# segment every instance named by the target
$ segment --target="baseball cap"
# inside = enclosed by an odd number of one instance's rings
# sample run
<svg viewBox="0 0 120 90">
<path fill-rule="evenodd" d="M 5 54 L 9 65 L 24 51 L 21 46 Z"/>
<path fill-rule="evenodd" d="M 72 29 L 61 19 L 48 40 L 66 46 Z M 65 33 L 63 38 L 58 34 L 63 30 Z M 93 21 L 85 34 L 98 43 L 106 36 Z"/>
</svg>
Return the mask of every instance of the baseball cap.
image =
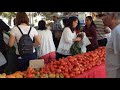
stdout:
<svg viewBox="0 0 120 90">
<path fill-rule="evenodd" d="M 55 14 L 51 15 L 59 18 L 59 14 L 57 13 L 53 13 Z"/>
</svg>

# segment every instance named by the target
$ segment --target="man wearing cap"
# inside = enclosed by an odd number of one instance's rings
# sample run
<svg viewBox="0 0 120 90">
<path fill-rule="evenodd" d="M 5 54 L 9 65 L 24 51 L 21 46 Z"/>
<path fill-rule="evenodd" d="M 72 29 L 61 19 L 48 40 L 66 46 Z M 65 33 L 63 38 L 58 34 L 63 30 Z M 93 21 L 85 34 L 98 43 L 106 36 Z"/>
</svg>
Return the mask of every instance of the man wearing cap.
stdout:
<svg viewBox="0 0 120 90">
<path fill-rule="evenodd" d="M 51 16 L 53 16 L 53 21 L 54 21 L 52 29 L 53 35 L 53 40 L 56 48 L 57 50 L 57 48 L 59 44 L 59 43 L 62 33 L 63 29 L 62 31 L 62 27 L 59 21 L 59 17 L 58 13 L 55 13 Z"/>
</svg>

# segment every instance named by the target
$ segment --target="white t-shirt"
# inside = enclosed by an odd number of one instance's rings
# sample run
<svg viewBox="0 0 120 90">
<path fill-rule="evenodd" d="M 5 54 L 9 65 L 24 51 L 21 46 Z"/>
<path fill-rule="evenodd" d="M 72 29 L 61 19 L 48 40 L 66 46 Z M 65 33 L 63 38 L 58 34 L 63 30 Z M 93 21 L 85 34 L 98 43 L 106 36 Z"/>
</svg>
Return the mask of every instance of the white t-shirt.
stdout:
<svg viewBox="0 0 120 90">
<path fill-rule="evenodd" d="M 108 42 L 106 46 L 106 64 L 105 62 L 106 69 L 106 73 L 108 78 L 120 78 L 120 70 L 119 72 L 120 64 L 120 24 L 118 25 L 111 31 L 111 35 Z"/>
<path fill-rule="evenodd" d="M 76 32 L 72 33 L 72 32 L 69 27 L 66 27 L 63 32 L 61 37 L 60 42 L 58 47 L 57 52 L 64 55 L 71 55 L 70 52 L 70 48 L 74 42 L 72 40 L 76 38 Z"/>
<path fill-rule="evenodd" d="M 39 35 L 41 38 L 40 42 L 41 40 L 41 44 L 38 48 L 37 46 L 37 53 L 38 57 L 44 56 L 45 55 L 51 52 L 56 51 L 55 48 L 55 46 L 53 40 L 52 32 L 49 30 L 37 30 Z"/>
<path fill-rule="evenodd" d="M 19 29 L 17 29 L 19 28 L 15 26 L 11 29 L 10 34 L 14 36 L 15 36 L 16 40 L 17 43 L 18 43 L 20 38 L 21 38 L 22 35 Z M 19 25 L 19 27 L 23 33 L 24 34 L 28 34 L 29 30 L 30 30 L 30 26 Z M 33 37 L 37 36 L 38 34 L 37 30 L 33 27 L 32 26 L 29 36 L 30 34 L 30 36 L 33 41 Z M 17 45 L 15 45 L 16 47 L 16 54 L 19 55 L 18 49 Z M 33 47 L 33 52 L 35 52 L 35 47 Z"/>
</svg>

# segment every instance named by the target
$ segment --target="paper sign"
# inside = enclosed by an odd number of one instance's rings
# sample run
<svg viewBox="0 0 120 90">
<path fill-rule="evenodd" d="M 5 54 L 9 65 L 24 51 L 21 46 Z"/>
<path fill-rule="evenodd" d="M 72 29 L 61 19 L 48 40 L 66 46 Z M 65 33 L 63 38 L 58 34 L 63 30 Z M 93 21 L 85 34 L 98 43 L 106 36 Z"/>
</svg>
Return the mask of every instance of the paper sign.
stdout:
<svg viewBox="0 0 120 90">
<path fill-rule="evenodd" d="M 41 68 L 45 67 L 44 66 L 44 59 L 37 59 L 35 60 L 30 60 L 29 65 L 29 67 L 36 69 Z"/>
</svg>

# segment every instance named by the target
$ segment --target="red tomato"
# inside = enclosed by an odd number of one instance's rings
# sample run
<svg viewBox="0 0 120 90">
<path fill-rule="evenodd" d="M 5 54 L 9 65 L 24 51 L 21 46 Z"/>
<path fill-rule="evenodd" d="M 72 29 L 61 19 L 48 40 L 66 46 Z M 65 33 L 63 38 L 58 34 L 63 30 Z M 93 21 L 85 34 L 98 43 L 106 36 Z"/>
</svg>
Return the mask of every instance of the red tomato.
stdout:
<svg viewBox="0 0 120 90">
<path fill-rule="evenodd" d="M 57 73 L 61 73 L 61 69 L 57 69 Z"/>
</svg>

